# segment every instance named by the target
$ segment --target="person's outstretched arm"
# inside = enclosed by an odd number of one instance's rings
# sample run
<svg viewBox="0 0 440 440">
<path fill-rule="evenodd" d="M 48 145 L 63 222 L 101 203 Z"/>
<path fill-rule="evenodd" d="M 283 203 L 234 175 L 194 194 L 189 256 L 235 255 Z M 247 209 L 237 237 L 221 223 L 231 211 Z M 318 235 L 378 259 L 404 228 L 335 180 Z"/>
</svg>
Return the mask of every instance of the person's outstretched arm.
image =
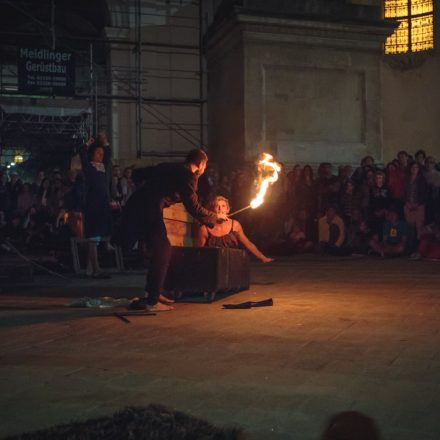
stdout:
<svg viewBox="0 0 440 440">
<path fill-rule="evenodd" d="M 240 243 L 250 252 L 256 257 L 264 263 L 267 263 L 273 261 L 273 259 L 267 257 L 249 240 L 245 234 L 241 225 L 238 221 L 235 220 L 234 223 L 235 228 L 233 229 L 237 232 Z"/>
</svg>

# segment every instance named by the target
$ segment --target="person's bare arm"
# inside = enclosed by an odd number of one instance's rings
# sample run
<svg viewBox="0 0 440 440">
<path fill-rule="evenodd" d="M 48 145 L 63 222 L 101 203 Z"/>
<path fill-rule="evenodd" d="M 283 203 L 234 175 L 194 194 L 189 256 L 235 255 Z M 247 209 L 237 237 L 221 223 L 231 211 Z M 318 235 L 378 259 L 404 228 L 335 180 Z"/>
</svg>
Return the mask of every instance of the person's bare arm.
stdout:
<svg viewBox="0 0 440 440">
<path fill-rule="evenodd" d="M 241 225 L 238 221 L 234 221 L 234 230 L 237 232 L 240 243 L 242 243 L 245 248 L 260 260 L 264 263 L 267 263 L 273 261 L 273 259 L 267 257 L 249 240 L 245 234 Z"/>
<path fill-rule="evenodd" d="M 196 228 L 195 237 L 195 246 L 198 247 L 204 247 L 206 243 L 208 237 L 208 233 L 207 228 L 205 225 L 200 225 Z"/>
</svg>

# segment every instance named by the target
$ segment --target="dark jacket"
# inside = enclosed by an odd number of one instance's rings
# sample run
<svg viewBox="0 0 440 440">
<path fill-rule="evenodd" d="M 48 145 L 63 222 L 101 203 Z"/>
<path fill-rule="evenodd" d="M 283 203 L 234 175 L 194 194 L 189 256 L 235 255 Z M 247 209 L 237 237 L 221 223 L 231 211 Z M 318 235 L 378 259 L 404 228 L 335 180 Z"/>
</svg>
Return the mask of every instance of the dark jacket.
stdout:
<svg viewBox="0 0 440 440">
<path fill-rule="evenodd" d="M 111 167 L 111 151 L 109 146 L 104 147 L 104 157 L 103 162 L 104 170 L 100 171 L 95 168 L 90 161 L 88 155 L 87 147 L 84 145 L 80 150 L 80 155 L 83 173 L 85 177 L 86 188 L 84 213 L 85 217 L 85 227 L 86 237 L 103 236 L 109 236 L 111 232 L 111 215 L 109 205 L 108 175 Z"/>
<path fill-rule="evenodd" d="M 182 163 L 165 163 L 152 167 L 146 168 L 136 174 L 143 176 L 139 179 L 144 183 L 128 200 L 123 212 L 121 225 L 117 230 L 113 241 L 125 247 L 132 247 L 137 240 L 145 238 L 149 235 L 157 232 L 163 228 L 163 208 L 168 207 L 176 203 L 182 202 L 189 214 L 201 223 L 211 227 L 215 224 L 217 218 L 216 214 L 204 208 L 199 202 L 197 192 L 198 176 L 194 174 Z"/>
</svg>

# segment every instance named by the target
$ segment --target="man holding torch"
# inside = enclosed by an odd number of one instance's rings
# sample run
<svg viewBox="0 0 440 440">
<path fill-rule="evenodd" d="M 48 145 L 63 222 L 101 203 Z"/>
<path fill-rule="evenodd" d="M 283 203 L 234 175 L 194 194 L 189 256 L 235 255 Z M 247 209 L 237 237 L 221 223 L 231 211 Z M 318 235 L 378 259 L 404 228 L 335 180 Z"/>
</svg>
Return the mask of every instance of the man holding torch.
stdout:
<svg viewBox="0 0 440 440">
<path fill-rule="evenodd" d="M 174 309 L 170 305 L 171 301 L 162 295 L 163 286 L 167 272 L 171 254 L 171 247 L 163 219 L 163 208 L 179 202 L 183 203 L 189 214 L 201 223 L 210 227 L 227 220 L 228 216 L 222 213 L 215 213 L 203 208 L 199 202 L 196 192 L 199 177 L 204 173 L 208 159 L 207 154 L 202 150 L 196 149 L 189 152 L 184 163 L 164 163 L 142 170 L 142 179 L 145 183 L 129 199 L 124 209 L 122 221 L 113 238 L 113 242 L 131 250 L 137 240 L 143 240 L 152 251 L 151 261 L 147 276 L 144 296 L 134 306 L 140 309 L 145 308 L 150 311 L 165 311 Z"/>
</svg>

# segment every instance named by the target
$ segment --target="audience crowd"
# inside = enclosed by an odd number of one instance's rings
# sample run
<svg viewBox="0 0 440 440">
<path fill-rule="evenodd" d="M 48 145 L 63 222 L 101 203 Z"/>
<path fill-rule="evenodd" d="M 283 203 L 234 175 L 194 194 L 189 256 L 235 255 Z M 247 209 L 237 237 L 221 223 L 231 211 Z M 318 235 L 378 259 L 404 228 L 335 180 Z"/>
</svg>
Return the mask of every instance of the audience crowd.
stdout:
<svg viewBox="0 0 440 440">
<path fill-rule="evenodd" d="M 289 169 L 284 168 L 279 179 L 271 188 L 263 205 L 255 210 L 249 209 L 236 216 L 246 233 L 259 248 L 271 255 L 289 255 L 301 253 L 323 253 L 333 255 L 378 255 L 382 257 L 409 256 L 414 259 L 440 259 L 440 164 L 420 150 L 412 156 L 403 150 L 384 167 L 377 165 L 372 157 L 366 156 L 355 170 L 348 164 L 335 171 L 331 163 L 321 163 L 317 169 L 309 165 L 296 165 Z M 33 181 L 23 181 L 15 171 L 0 169 L 0 243 L 5 253 L 8 242 L 23 253 L 34 254 L 39 252 L 54 255 L 62 249 L 68 249 L 71 236 L 84 238 L 83 212 L 85 208 L 87 180 L 81 170 L 38 172 Z M 213 165 L 209 165 L 199 182 L 199 195 L 204 204 L 217 195 L 228 199 L 232 211 L 247 206 L 255 194 L 253 166 L 233 170 L 221 175 Z M 136 188 L 132 178 L 132 168 L 121 169 L 114 164 L 108 179 L 108 192 L 113 220 L 116 221 L 125 203 Z"/>
</svg>

